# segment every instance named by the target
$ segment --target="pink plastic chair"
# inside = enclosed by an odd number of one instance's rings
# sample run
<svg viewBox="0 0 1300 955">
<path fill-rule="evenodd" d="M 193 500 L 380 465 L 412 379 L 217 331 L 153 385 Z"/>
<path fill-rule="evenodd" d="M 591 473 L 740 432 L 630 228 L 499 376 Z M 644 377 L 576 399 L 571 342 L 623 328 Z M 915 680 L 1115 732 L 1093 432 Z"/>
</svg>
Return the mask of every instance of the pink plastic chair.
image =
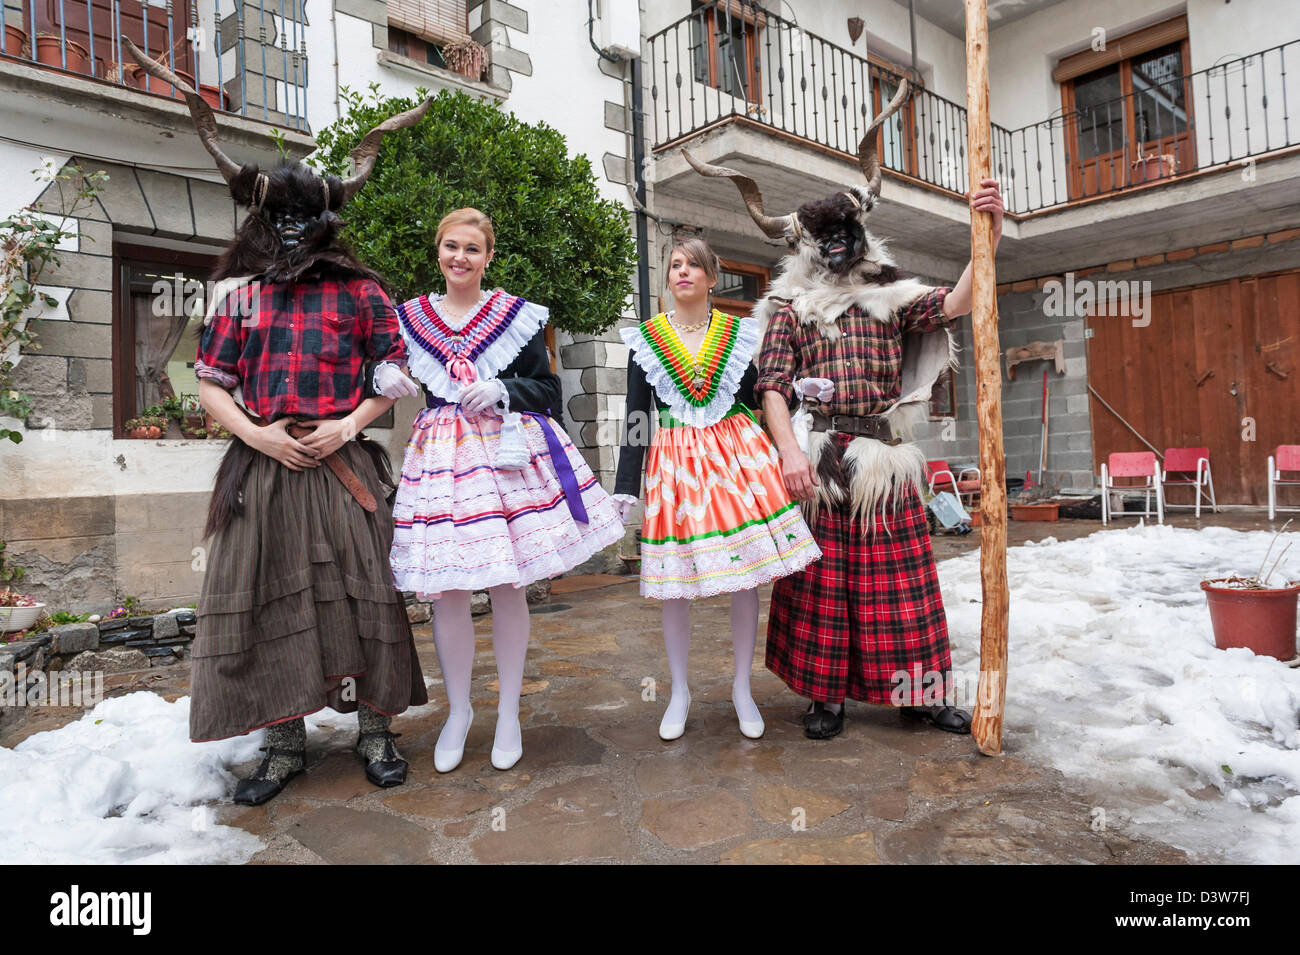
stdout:
<svg viewBox="0 0 1300 955">
<path fill-rule="evenodd" d="M 1113 490 L 1125 491 L 1144 490 L 1144 511 L 1124 513 L 1142 516 L 1157 516 L 1158 523 L 1163 524 L 1163 497 L 1161 489 L 1161 471 L 1159 462 L 1154 452 L 1111 453 L 1102 467 L 1102 518 L 1104 526 L 1110 519 L 1109 492 Z M 1114 478 L 1139 478 L 1145 480 L 1136 484 L 1114 484 Z M 1154 491 L 1156 508 L 1153 513 L 1150 508 L 1150 498 Z"/>
<path fill-rule="evenodd" d="M 1268 497 L 1269 519 L 1272 520 L 1277 510 L 1294 511 L 1298 508 L 1277 508 L 1276 503 L 1276 487 L 1300 485 L 1300 480 L 1295 477 L 1288 480 L 1281 479 L 1284 472 L 1300 476 L 1300 445 L 1281 445 L 1276 447 L 1274 455 L 1268 458 Z"/>
<path fill-rule="evenodd" d="M 1196 489 L 1195 505 L 1173 505 L 1165 501 L 1165 508 L 1177 506 L 1194 506 L 1196 518 L 1200 516 L 1202 500 L 1208 501 L 1213 513 L 1217 510 L 1210 468 L 1208 447 L 1166 448 L 1163 462 L 1161 482 L 1162 489 L 1171 486 L 1190 486 Z M 1176 479 L 1170 480 L 1170 473 L 1177 475 Z"/>
</svg>

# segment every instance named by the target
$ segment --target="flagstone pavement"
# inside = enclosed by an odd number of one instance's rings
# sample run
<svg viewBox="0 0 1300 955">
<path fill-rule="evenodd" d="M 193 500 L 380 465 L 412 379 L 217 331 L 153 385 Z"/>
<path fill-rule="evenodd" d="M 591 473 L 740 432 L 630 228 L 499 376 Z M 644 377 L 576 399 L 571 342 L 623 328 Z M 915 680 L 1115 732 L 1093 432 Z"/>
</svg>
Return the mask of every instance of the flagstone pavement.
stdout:
<svg viewBox="0 0 1300 955">
<path fill-rule="evenodd" d="M 217 821 L 249 830 L 266 844 L 253 863 L 1087 863 L 1182 863 L 1182 851 L 1114 829 L 1095 832 L 1083 782 L 1018 758 L 1013 748 L 997 758 L 979 755 L 971 739 L 927 728 L 888 708 L 850 702 L 843 735 L 827 742 L 805 739 L 799 719 L 805 704 L 762 667 L 768 588 L 764 590 L 752 686 L 768 727 L 760 741 L 741 737 L 730 701 L 732 668 L 727 597 L 699 601 L 693 609 L 692 708 L 684 737 L 664 743 L 655 732 L 669 691 L 657 604 L 640 598 L 635 577 L 592 575 L 555 580 L 550 602 L 535 606 L 521 708 L 525 754 L 513 771 L 499 772 L 489 765 L 497 693 L 489 616 L 478 617 L 473 697 L 475 716 L 462 766 L 443 776 L 433 768 L 433 750 L 446 710 L 429 623 L 415 629 L 433 703 L 393 721 L 412 771 L 407 785 L 383 791 L 370 786 L 351 748 L 356 732 L 351 722 L 309 748 L 309 770 L 263 807 L 218 806 Z M 108 677 L 110 695 L 144 687 L 172 699 L 188 692 L 188 667 L 178 666 Z M 1081 536 L 1101 528 L 1096 521 L 1064 521 L 1051 525 L 1011 524 L 1012 538 Z M 0 736 L 0 746 L 66 722 L 77 714 L 46 710 Z M 978 546 L 979 532 L 965 538 L 937 537 L 934 545 L 939 559 Z M 1253 517 L 1229 525 L 1268 527 Z"/>
</svg>

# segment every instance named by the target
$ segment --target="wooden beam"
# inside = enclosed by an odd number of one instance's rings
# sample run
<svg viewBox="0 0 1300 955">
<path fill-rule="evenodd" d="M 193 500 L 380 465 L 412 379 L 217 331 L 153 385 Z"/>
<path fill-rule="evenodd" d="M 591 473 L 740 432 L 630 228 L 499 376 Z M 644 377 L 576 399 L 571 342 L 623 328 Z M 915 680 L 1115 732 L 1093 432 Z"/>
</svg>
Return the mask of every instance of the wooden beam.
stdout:
<svg viewBox="0 0 1300 955">
<path fill-rule="evenodd" d="M 981 563 L 982 599 L 980 669 L 976 709 L 971 733 L 982 754 L 1001 754 L 1007 668 L 1008 588 L 1006 566 L 1006 502 L 1001 400 L 1000 347 L 997 326 L 993 225 L 990 214 L 971 212 L 972 284 L 972 325 L 977 382 L 977 411 L 981 476 Z M 972 194 L 981 180 L 991 177 L 988 71 L 988 37 L 986 0 L 966 0 L 966 39 L 969 180 Z"/>
</svg>

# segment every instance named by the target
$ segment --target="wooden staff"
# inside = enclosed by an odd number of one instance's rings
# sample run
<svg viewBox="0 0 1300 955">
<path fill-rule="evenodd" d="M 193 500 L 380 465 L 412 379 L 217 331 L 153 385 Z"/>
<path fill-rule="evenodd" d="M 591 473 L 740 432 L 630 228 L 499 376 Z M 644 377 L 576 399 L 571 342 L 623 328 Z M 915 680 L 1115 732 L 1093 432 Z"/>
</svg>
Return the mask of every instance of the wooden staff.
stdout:
<svg viewBox="0 0 1300 955">
<path fill-rule="evenodd" d="M 993 225 L 990 214 L 971 211 L 972 325 L 977 381 L 977 411 L 980 457 L 982 530 L 981 535 L 982 598 L 980 670 L 976 711 L 973 718 L 972 733 L 981 753 L 992 756 L 1001 752 L 1007 662 L 1008 591 L 1006 565 L 1006 503 L 1001 401 L 1000 349 L 997 325 Z M 969 178 L 972 194 L 991 173 L 988 89 L 988 41 L 986 0 L 966 0 L 966 42 Z"/>
</svg>

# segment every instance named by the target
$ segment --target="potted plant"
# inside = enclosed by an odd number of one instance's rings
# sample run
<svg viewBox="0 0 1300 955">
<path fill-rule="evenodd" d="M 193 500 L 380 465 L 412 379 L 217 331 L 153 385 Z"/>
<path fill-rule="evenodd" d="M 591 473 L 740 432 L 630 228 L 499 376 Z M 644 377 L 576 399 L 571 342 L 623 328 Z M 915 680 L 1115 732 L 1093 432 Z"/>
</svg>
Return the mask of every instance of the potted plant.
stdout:
<svg viewBox="0 0 1300 955">
<path fill-rule="evenodd" d="M 7 55 L 17 57 L 30 57 L 30 48 L 28 44 L 28 35 L 21 27 L 10 23 L 5 23 L 3 52 Z"/>
<path fill-rule="evenodd" d="M 31 627 L 42 614 L 45 604 L 36 601 L 29 596 L 6 589 L 0 592 L 0 632 L 22 631 Z"/>
<path fill-rule="evenodd" d="M 229 110 L 230 106 L 230 99 L 227 93 L 217 85 L 209 84 L 203 84 L 198 87 L 198 94 L 214 109 Z"/>
<path fill-rule="evenodd" d="M 444 45 L 441 49 L 444 60 L 451 70 L 474 81 L 481 80 L 486 64 L 486 48 L 471 39 L 460 42 Z"/>
<path fill-rule="evenodd" d="M 36 47 L 37 61 L 43 65 L 62 68 L 75 73 L 91 74 L 89 53 L 84 47 L 75 41 L 62 39 L 58 34 L 37 34 Z M 64 65 L 66 52 L 66 68 Z"/>
<path fill-rule="evenodd" d="M 1153 152 L 1141 156 L 1132 163 L 1135 183 L 1141 183 L 1150 182 L 1174 175 L 1176 171 L 1176 160 L 1174 154 L 1157 154 Z"/>
<path fill-rule="evenodd" d="M 1278 536 L 1291 524 L 1288 520 L 1273 538 L 1258 571 L 1251 577 L 1230 576 L 1203 580 L 1200 585 L 1206 595 L 1216 644 L 1219 649 L 1246 648 L 1259 655 L 1271 656 L 1288 662 L 1296 657 L 1297 602 L 1300 597 L 1300 581 L 1292 581 L 1275 588 L 1268 583 L 1291 544 L 1284 547 L 1266 574 L 1264 570 Z"/>
<path fill-rule="evenodd" d="M 168 427 L 168 421 L 166 417 L 153 414 L 145 414 L 129 420 L 124 423 L 124 430 L 129 438 L 138 439 L 158 439 L 163 437 Z"/>
<path fill-rule="evenodd" d="M 0 540 L 0 582 L 3 586 L 0 596 L 0 633 L 27 629 L 40 617 L 45 605 L 36 601 L 27 595 L 16 593 L 11 586 L 25 577 L 26 569 L 20 565 L 10 563 L 5 556 L 6 543 Z"/>
<path fill-rule="evenodd" d="M 1059 502 L 1050 499 L 1055 497 L 1055 492 L 1043 486 L 1025 489 L 1008 498 L 1008 511 L 1010 519 L 1025 521 L 1057 521 L 1059 517 Z"/>
</svg>

